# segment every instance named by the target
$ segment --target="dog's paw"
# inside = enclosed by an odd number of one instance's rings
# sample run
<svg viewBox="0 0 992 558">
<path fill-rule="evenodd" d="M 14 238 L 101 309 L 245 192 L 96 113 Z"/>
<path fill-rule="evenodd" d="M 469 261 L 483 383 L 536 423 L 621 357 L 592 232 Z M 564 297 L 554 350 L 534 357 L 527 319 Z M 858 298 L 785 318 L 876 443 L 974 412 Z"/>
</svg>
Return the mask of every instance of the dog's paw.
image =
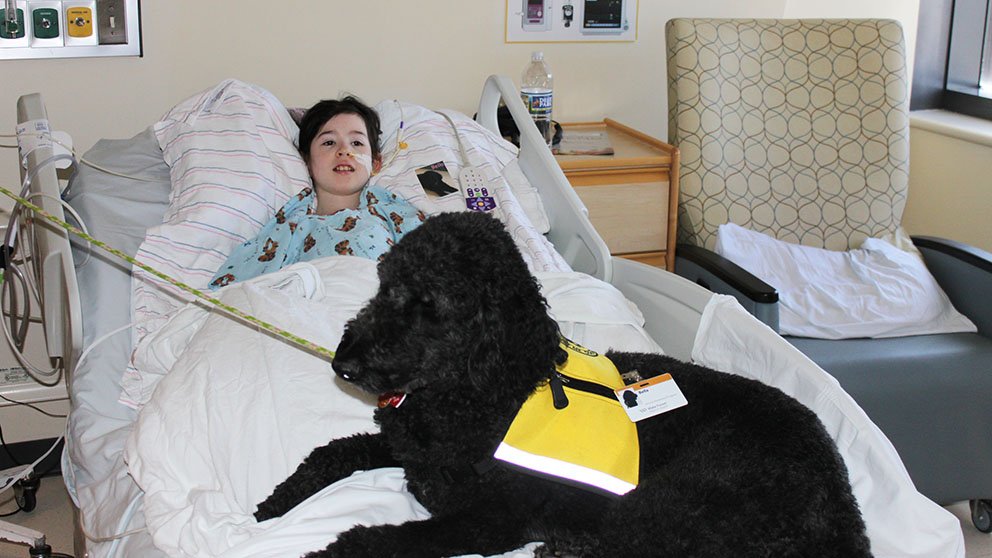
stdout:
<svg viewBox="0 0 992 558">
<path fill-rule="evenodd" d="M 580 558 L 587 555 L 583 553 L 578 553 L 571 549 L 564 549 L 553 543 L 547 543 L 537 547 L 534 551 L 535 558 Z M 589 554 L 588 556 L 593 556 L 593 554 Z"/>
<path fill-rule="evenodd" d="M 265 521 L 283 515 L 284 510 L 279 507 L 269 498 L 257 505 L 257 509 L 253 514 L 257 522 Z"/>
<path fill-rule="evenodd" d="M 361 558 L 373 556 L 385 558 L 392 556 L 401 556 L 403 553 L 383 553 L 374 548 L 374 540 L 369 539 L 370 528 L 362 526 L 356 526 L 340 535 L 335 541 L 322 550 L 306 554 L 303 558 Z"/>
</svg>

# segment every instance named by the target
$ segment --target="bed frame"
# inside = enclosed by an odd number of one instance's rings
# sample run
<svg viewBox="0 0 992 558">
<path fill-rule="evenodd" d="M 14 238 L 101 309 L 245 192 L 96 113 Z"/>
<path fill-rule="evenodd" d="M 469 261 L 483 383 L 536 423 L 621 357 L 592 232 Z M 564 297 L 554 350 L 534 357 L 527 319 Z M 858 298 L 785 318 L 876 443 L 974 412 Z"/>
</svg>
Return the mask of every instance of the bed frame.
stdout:
<svg viewBox="0 0 992 558">
<path fill-rule="evenodd" d="M 42 297 L 42 318 L 48 354 L 53 364 L 63 366 L 68 384 L 82 345 L 82 325 L 77 284 L 68 234 L 64 229 L 42 218 L 32 218 L 25 237 L 20 240 L 29 242 L 34 256 L 33 272 Z M 26 154 L 20 153 L 23 164 L 19 165 L 21 184 L 30 176 L 29 194 L 40 194 L 32 198 L 32 202 L 54 217 L 65 220 L 65 215 L 60 202 L 62 188 L 55 165 L 47 164 L 56 154 L 53 143 L 49 141 L 39 141 L 37 146 Z M 36 129 L 51 130 L 43 100 L 39 93 L 21 96 L 17 102 L 17 121 L 19 125 L 29 122 L 38 122 Z M 25 212 L 23 223 L 31 217 L 30 212 Z"/>
<path fill-rule="evenodd" d="M 572 268 L 611 283 L 639 306 L 647 321 L 646 329 L 668 354 L 681 358 L 689 357 L 702 309 L 713 293 L 689 281 L 659 268 L 611 256 L 605 244 L 588 219 L 588 212 L 566 179 L 522 103 L 517 102 L 520 93 L 508 77 L 495 75 L 488 78 L 482 91 L 477 120 L 490 130 L 499 133 L 496 113 L 501 101 L 507 106 L 520 131 L 519 166 L 541 194 L 551 227 L 547 237 Z M 43 318 L 48 353 L 52 359 L 59 359 L 70 374 L 81 350 L 81 322 L 79 298 L 68 232 L 42 219 L 35 219 L 31 231 L 37 252 L 35 272 L 42 292 L 44 313 Z M 44 195 L 36 198 L 37 205 L 56 217 L 64 219 L 63 207 L 54 200 L 61 195 L 60 182 L 54 167 L 50 165 L 35 169 L 54 154 L 53 147 L 42 145 L 27 155 L 27 168 L 21 168 L 22 181 L 27 174 L 36 172 L 30 183 L 30 192 Z M 17 103 L 18 124 L 36 121 L 49 122 L 41 94 L 35 93 L 20 97 Z"/>
<path fill-rule="evenodd" d="M 551 227 L 547 237 L 572 268 L 611 283 L 640 308 L 646 320 L 645 329 L 669 355 L 689 361 L 703 309 L 712 296 L 711 292 L 675 274 L 637 262 L 611 257 L 605 243 L 588 220 L 588 212 L 568 182 L 519 98 L 519 93 L 512 81 L 505 76 L 489 76 L 481 94 L 477 121 L 494 132 L 499 133 L 496 114 L 501 102 L 507 106 L 520 131 L 519 166 L 541 195 Z M 64 364 L 68 384 L 83 347 L 80 303 L 68 232 L 42 219 L 35 219 L 34 226 L 24 232 L 33 236 L 37 280 L 43 299 L 43 319 L 48 355 Z M 55 201 L 62 193 L 55 167 L 44 164 L 54 153 L 52 146 L 40 146 L 27 155 L 27 169 L 22 168 L 22 177 L 33 174 L 29 192 L 43 194 L 36 203 L 55 217 L 64 218 L 62 207 Z M 18 123 L 40 121 L 46 130 L 49 125 L 42 96 L 36 93 L 20 97 L 17 104 Z M 77 556 L 84 556 L 86 542 L 80 529 L 77 509 L 75 551 Z"/>
<path fill-rule="evenodd" d="M 513 82 L 505 76 L 490 76 L 484 85 L 477 118 L 480 124 L 499 134 L 496 112 L 501 100 L 506 105 L 520 131 L 520 145 L 519 164 L 530 181 L 540 192 L 551 226 L 547 237 L 572 268 L 611 283 L 640 308 L 646 320 L 645 328 L 652 337 L 668 354 L 684 360 L 689 360 L 703 309 L 712 296 L 711 292 L 674 274 L 655 267 L 610 255 L 605 243 L 589 221 L 587 210 L 565 177 L 522 103 L 517 102 L 519 94 Z"/>
</svg>

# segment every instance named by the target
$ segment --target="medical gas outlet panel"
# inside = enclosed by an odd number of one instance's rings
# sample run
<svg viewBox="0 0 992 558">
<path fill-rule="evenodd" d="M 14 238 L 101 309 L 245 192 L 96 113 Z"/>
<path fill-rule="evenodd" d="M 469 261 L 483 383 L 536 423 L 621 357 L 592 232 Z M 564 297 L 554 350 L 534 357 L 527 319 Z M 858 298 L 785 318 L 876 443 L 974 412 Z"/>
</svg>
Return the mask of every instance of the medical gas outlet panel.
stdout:
<svg viewBox="0 0 992 558">
<path fill-rule="evenodd" d="M 134 56 L 141 56 L 139 0 L 0 0 L 0 60 L 21 59 Z"/>
<path fill-rule="evenodd" d="M 506 43 L 523 42 L 538 43 L 547 42 L 632 42 L 636 40 L 637 0 L 506 0 Z"/>
</svg>

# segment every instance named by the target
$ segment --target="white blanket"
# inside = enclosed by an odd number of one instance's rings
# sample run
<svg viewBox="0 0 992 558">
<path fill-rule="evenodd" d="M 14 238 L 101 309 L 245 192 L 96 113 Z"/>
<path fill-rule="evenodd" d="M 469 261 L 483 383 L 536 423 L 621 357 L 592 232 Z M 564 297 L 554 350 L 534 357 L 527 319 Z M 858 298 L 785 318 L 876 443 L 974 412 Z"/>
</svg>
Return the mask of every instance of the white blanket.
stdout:
<svg viewBox="0 0 992 558">
<path fill-rule="evenodd" d="M 142 385 L 156 386 L 142 410 L 124 452 L 130 473 L 144 492 L 144 516 L 156 546 L 171 556 L 287 556 L 322 548 L 354 524 L 395 523 L 428 517 L 406 490 L 400 469 L 360 472 L 316 494 L 284 517 L 257 524 L 251 515 L 256 507 L 313 449 L 333 438 L 376 429 L 372 419 L 373 401 L 337 379 L 328 362 L 195 305 L 189 305 L 135 349 L 136 366 L 148 374 Z M 333 350 L 347 321 L 377 289 L 374 262 L 352 257 L 336 257 L 302 264 L 220 291 L 222 300 L 286 330 Z M 661 351 L 641 328 L 643 317 L 614 287 L 579 273 L 549 273 L 540 276 L 552 313 L 568 335 L 594 349 Z M 513 555 L 530 556 L 530 550 L 524 549 Z"/>
</svg>

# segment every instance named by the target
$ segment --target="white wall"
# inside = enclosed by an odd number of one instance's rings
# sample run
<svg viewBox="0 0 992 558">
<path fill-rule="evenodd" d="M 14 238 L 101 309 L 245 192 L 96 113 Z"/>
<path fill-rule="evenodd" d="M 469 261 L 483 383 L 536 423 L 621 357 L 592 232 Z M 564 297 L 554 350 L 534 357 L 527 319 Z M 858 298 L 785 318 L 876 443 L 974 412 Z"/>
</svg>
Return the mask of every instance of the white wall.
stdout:
<svg viewBox="0 0 992 558">
<path fill-rule="evenodd" d="M 992 253 L 992 190 L 988 177 L 992 176 L 992 140 L 975 141 L 913 125 L 911 129 L 910 177 L 909 194 L 902 223 L 910 234 L 921 234 L 948 238 L 967 243 Z M 982 122 L 983 128 L 992 128 L 992 123 Z"/>
<path fill-rule="evenodd" d="M 919 0 L 838 0 L 829 4 L 815 0 L 639 0 L 638 37 L 635 43 L 507 44 L 503 41 L 506 3 L 502 0 L 474 1 L 430 0 L 409 1 L 321 2 L 298 0 L 268 1 L 145 0 L 142 4 L 143 58 L 0 61 L 0 134 L 14 131 L 16 98 L 23 93 L 42 92 L 53 124 L 72 134 L 81 153 L 98 139 L 130 137 L 157 119 L 173 104 L 228 77 L 260 84 L 291 106 L 304 106 L 347 90 L 373 103 L 390 97 L 473 114 L 484 79 L 494 73 L 509 75 L 516 83 L 532 49 L 543 49 L 555 75 L 557 121 L 596 120 L 609 116 L 664 139 L 667 135 L 664 23 L 672 17 L 891 17 L 904 22 L 912 54 Z M 11 186 L 17 179 L 15 151 L 0 149 L 0 182 Z"/>
</svg>

